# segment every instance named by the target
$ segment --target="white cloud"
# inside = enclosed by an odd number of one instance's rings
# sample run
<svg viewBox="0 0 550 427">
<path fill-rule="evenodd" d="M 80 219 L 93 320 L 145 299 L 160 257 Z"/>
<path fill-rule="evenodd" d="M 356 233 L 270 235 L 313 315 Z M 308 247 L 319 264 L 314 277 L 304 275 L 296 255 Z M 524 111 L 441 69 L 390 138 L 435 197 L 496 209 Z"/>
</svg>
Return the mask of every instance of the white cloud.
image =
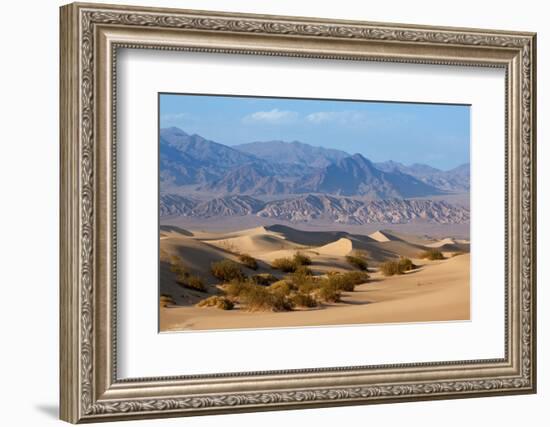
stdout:
<svg viewBox="0 0 550 427">
<path fill-rule="evenodd" d="M 243 118 L 243 122 L 248 123 L 253 123 L 257 122 L 266 123 L 274 123 L 272 124 L 291 122 L 298 118 L 298 113 L 293 111 L 281 110 L 275 108 L 269 111 L 259 111 L 252 113 L 248 115 Z"/>
<path fill-rule="evenodd" d="M 324 123 L 330 123 L 328 122 L 343 124 L 356 124 L 367 123 L 368 118 L 368 114 L 366 112 L 352 111 L 340 111 L 336 112 L 332 111 L 322 111 L 308 114 L 306 118 L 309 122 L 317 124 Z"/>
<path fill-rule="evenodd" d="M 172 114 L 162 114 L 161 117 L 161 122 L 164 126 L 169 125 L 175 125 L 190 122 L 194 120 L 194 118 L 191 114 L 185 113 L 176 113 Z"/>
</svg>

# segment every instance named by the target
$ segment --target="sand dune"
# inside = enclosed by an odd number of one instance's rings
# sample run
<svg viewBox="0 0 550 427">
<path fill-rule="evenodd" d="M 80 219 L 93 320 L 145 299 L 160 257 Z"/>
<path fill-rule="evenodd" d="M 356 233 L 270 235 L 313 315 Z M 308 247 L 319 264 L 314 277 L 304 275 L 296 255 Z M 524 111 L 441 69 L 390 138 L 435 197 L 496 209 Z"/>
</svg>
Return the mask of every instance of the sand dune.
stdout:
<svg viewBox="0 0 550 427">
<path fill-rule="evenodd" d="M 407 239 L 387 230 L 380 230 L 367 236 L 376 241 L 373 243 L 363 241 L 356 244 L 357 248 L 365 249 L 370 254 L 372 259 L 376 261 L 383 261 L 387 259 L 402 256 L 412 258 L 417 257 L 420 253 L 426 249 L 426 245 L 418 239 Z"/>
<path fill-rule="evenodd" d="M 305 231 L 296 229 L 282 225 L 273 225 L 264 228 L 270 232 L 275 233 L 289 241 L 301 246 L 322 246 L 337 241 L 339 238 L 346 237 L 349 233 L 341 231 Z"/>
<path fill-rule="evenodd" d="M 442 246 L 449 245 L 454 245 L 457 243 L 451 238 L 446 238 L 437 241 L 433 243 L 426 244 L 425 246 L 433 248 L 438 248 Z"/>
<path fill-rule="evenodd" d="M 176 255 L 181 257 L 184 265 L 192 272 L 196 274 L 200 274 L 208 277 L 210 273 L 210 263 L 228 258 L 231 259 L 235 257 L 228 253 L 205 243 L 191 238 L 181 237 L 170 237 L 161 241 L 161 249 L 169 255 Z"/>
<path fill-rule="evenodd" d="M 387 234 L 381 231 L 377 231 L 367 236 L 374 240 L 378 242 L 388 242 L 392 240 L 396 240 L 389 234 Z"/>
<path fill-rule="evenodd" d="M 255 313 L 186 307 L 163 309 L 161 319 L 161 330 L 204 329 L 218 329 L 222 327 L 226 329 L 301 326 L 336 325 L 405 322 L 466 320 L 470 319 L 469 286 L 469 253 L 451 259 L 426 264 L 416 271 L 403 275 L 383 279 L 375 275 L 377 281 L 358 286 L 355 292 L 344 293 L 343 302 L 327 305 L 320 309 L 310 310 L 301 310 L 279 313 Z"/>
<path fill-rule="evenodd" d="M 302 247 L 281 237 L 273 234 L 267 233 L 261 234 L 246 235 L 242 235 L 238 237 L 232 237 L 225 239 L 207 241 L 212 245 L 237 253 L 251 253 L 258 254 L 262 253 L 288 249 L 298 249 Z"/>
<path fill-rule="evenodd" d="M 266 234 L 267 232 L 266 228 L 262 226 L 246 229 L 229 232 L 212 232 L 201 230 L 193 230 L 192 234 L 196 238 L 204 241 L 226 239 L 230 238 L 234 238 L 244 236 L 251 236 L 261 234 Z"/>
<path fill-rule="evenodd" d="M 193 233 L 183 228 L 172 225 L 161 225 L 160 228 L 161 234 L 167 234 L 171 232 L 187 236 L 193 236 Z"/>
<path fill-rule="evenodd" d="M 387 230 L 380 230 L 368 236 L 336 231 L 303 231 L 284 226 L 275 225 L 223 233 L 212 233 L 203 231 L 178 229 L 177 227 L 162 228 L 160 270 L 161 280 L 160 293 L 171 297 L 175 305 L 161 309 L 161 330 L 297 326 L 339 324 L 469 319 L 469 253 L 439 261 L 418 260 L 418 254 L 430 247 L 450 252 L 469 252 L 469 243 L 448 238 L 436 241 L 399 235 Z M 211 263 L 225 259 L 239 262 L 237 253 L 248 253 L 258 260 L 259 268 L 256 272 L 241 266 L 245 274 L 270 273 L 282 278 L 284 273 L 271 269 L 270 265 L 275 258 L 292 257 L 298 252 L 308 255 L 312 261 L 310 267 L 315 275 L 334 271 L 347 271 L 354 270 L 345 257 L 355 251 L 366 253 L 372 276 L 370 283 L 358 286 L 355 292 L 345 292 L 342 303 L 325 305 L 321 308 L 278 313 L 250 313 L 239 310 L 228 311 L 198 308 L 193 305 L 209 295 L 180 287 L 170 269 L 170 257 L 177 254 L 192 273 L 201 276 L 206 283 L 210 294 L 217 292 L 218 280 L 210 274 Z M 402 256 L 411 258 L 420 268 L 404 275 L 385 278 L 375 271 L 379 263 Z"/>
<path fill-rule="evenodd" d="M 340 256 L 345 256 L 351 253 L 353 249 L 353 244 L 351 240 L 347 238 L 341 238 L 335 242 L 319 247 L 314 250 L 319 254 L 325 255 Z"/>
<path fill-rule="evenodd" d="M 439 240 L 433 243 L 428 244 L 425 246 L 432 248 L 436 248 L 444 252 L 469 252 L 470 248 L 470 245 L 468 241 L 462 240 L 458 241 L 451 238 L 447 238 Z"/>
<path fill-rule="evenodd" d="M 403 256 L 411 258 L 417 257 L 426 247 L 419 245 L 400 240 L 391 240 L 383 242 L 374 241 L 370 238 L 364 239 L 360 236 L 354 235 L 350 237 L 354 249 L 366 253 L 371 263 L 377 264 L 383 262 Z"/>
</svg>

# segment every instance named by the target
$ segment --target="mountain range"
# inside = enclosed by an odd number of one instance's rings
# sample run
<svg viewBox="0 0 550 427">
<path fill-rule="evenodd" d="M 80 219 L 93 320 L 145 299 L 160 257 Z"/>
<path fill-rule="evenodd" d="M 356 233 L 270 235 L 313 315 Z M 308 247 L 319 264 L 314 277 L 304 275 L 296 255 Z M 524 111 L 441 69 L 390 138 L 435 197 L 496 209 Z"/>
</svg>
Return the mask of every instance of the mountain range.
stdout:
<svg viewBox="0 0 550 427">
<path fill-rule="evenodd" d="M 181 193 L 181 187 L 185 187 L 187 191 L 213 195 L 221 197 L 229 195 L 247 195 L 257 197 L 314 194 L 326 194 L 342 196 L 355 196 L 377 200 L 438 196 L 450 193 L 469 191 L 469 163 L 449 171 L 444 171 L 425 165 L 414 165 L 408 166 L 392 161 L 375 164 L 360 154 L 351 155 L 343 151 L 313 146 L 296 141 L 292 142 L 274 141 L 248 143 L 229 147 L 195 134 L 191 135 L 178 128 L 172 127 L 160 130 L 160 167 L 161 191 L 165 193 Z"/>
<path fill-rule="evenodd" d="M 463 207 L 453 205 L 445 201 L 389 199 L 385 200 L 360 200 L 352 198 L 337 196 L 311 194 L 280 200 L 265 202 L 249 196 L 228 196 L 206 200 L 196 200 L 185 196 L 169 194 L 161 194 L 160 201 L 160 216 L 179 216 L 207 218 L 254 215 L 259 217 L 275 219 L 293 223 L 319 221 L 357 225 L 373 223 L 382 223 L 395 224 L 406 223 L 417 220 L 440 224 L 450 224 L 467 223 L 470 217 L 469 210 Z"/>
</svg>

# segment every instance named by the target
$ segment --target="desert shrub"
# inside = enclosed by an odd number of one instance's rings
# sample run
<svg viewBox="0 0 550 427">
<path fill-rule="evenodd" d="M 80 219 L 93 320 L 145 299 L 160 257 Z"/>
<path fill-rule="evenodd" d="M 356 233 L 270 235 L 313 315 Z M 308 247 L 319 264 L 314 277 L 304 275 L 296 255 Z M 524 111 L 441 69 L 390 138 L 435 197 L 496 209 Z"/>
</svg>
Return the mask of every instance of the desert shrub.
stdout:
<svg viewBox="0 0 550 427">
<path fill-rule="evenodd" d="M 354 290 L 355 286 L 355 284 L 351 281 L 346 279 L 343 274 L 338 274 L 340 275 L 334 275 L 330 276 L 325 280 L 327 280 L 329 285 L 340 291 L 345 291 L 350 292 Z"/>
<path fill-rule="evenodd" d="M 419 255 L 419 258 L 423 259 L 436 260 L 440 260 L 444 259 L 444 257 L 441 251 L 437 249 L 434 248 L 426 250 Z"/>
<path fill-rule="evenodd" d="M 289 276 L 290 280 L 298 287 L 303 283 L 311 281 L 313 277 L 313 273 L 312 272 L 308 267 L 300 266 L 298 269 Z"/>
<path fill-rule="evenodd" d="M 292 291 L 296 290 L 296 286 L 291 282 L 287 280 L 281 280 L 274 283 L 269 286 L 269 290 L 274 293 L 278 293 L 288 297 Z"/>
<path fill-rule="evenodd" d="M 369 276 L 367 273 L 363 272 L 353 271 L 355 272 L 349 272 L 330 275 L 326 279 L 331 286 L 340 291 L 352 292 L 355 288 L 355 286 L 364 283 L 368 280 Z"/>
<path fill-rule="evenodd" d="M 325 274 L 328 276 L 338 275 L 342 273 L 339 271 L 333 270 L 329 270 L 328 272 L 327 270 Z"/>
<path fill-rule="evenodd" d="M 304 266 L 300 266 L 295 272 L 290 275 L 290 279 L 293 284 L 300 292 L 305 293 L 309 293 L 314 290 L 318 288 L 318 279 L 314 277 L 312 272 L 309 268 Z"/>
<path fill-rule="evenodd" d="M 267 286 L 271 285 L 273 283 L 278 281 L 277 277 L 269 273 L 263 273 L 261 274 L 257 274 L 250 277 L 250 278 L 256 285 Z"/>
<path fill-rule="evenodd" d="M 293 259 L 294 262 L 296 266 L 302 266 L 311 265 L 312 261 L 310 257 L 302 253 L 298 252 L 294 254 Z"/>
<path fill-rule="evenodd" d="M 412 270 L 416 268 L 417 267 L 409 258 L 401 257 L 398 262 L 399 269 L 403 272 Z"/>
<path fill-rule="evenodd" d="M 215 307 L 219 309 L 226 310 L 232 310 L 234 307 L 234 303 L 226 297 L 220 296 L 211 296 L 211 297 L 204 299 L 200 301 L 195 305 L 198 307 Z"/>
<path fill-rule="evenodd" d="M 328 279 L 324 279 L 321 283 L 317 292 L 317 295 L 320 301 L 325 302 L 339 302 L 341 299 L 341 292 L 335 285 L 335 284 Z M 338 276 L 333 276 L 336 277 Z"/>
<path fill-rule="evenodd" d="M 292 258 L 287 258 L 289 257 L 275 259 L 272 263 L 272 268 L 280 270 L 287 273 L 294 272 L 303 266 L 311 265 L 312 262 L 310 257 L 297 251 Z"/>
<path fill-rule="evenodd" d="M 187 288 L 203 292 L 207 291 L 206 287 L 202 278 L 198 276 L 188 276 L 182 281 L 177 280 L 179 284 L 186 288 Z"/>
<path fill-rule="evenodd" d="M 353 271 L 355 272 L 349 272 L 333 275 L 327 277 L 328 282 L 338 290 L 343 291 L 349 292 L 354 291 L 356 285 L 364 283 L 368 280 L 369 276 L 367 273 L 363 272 Z"/>
<path fill-rule="evenodd" d="M 356 285 L 362 284 L 367 282 L 369 278 L 370 277 L 368 273 L 364 272 L 353 271 L 351 272 L 347 272 L 342 274 L 346 280 L 350 281 Z"/>
<path fill-rule="evenodd" d="M 182 258 L 176 255 L 172 255 L 170 259 L 170 270 L 174 273 L 175 273 L 178 281 L 180 282 L 184 281 L 186 277 L 190 276 L 190 272 L 184 264 Z"/>
<path fill-rule="evenodd" d="M 311 279 L 301 282 L 298 286 L 297 284 L 298 291 L 305 294 L 309 294 L 319 289 L 323 281 L 323 279 L 311 278 Z"/>
<path fill-rule="evenodd" d="M 238 258 L 240 262 L 248 268 L 253 270 L 257 270 L 258 268 L 258 264 L 256 259 L 251 256 L 247 254 L 240 254 Z"/>
<path fill-rule="evenodd" d="M 395 261 L 388 261 L 381 264 L 380 264 L 379 268 L 383 275 L 386 276 L 392 276 L 397 274 L 401 274 L 404 272 L 400 269 L 399 264 L 399 262 Z"/>
<path fill-rule="evenodd" d="M 350 255 L 346 256 L 346 261 L 352 266 L 360 270 L 365 271 L 368 269 L 368 265 L 366 260 L 364 257 L 360 256 L 353 255 Z"/>
<path fill-rule="evenodd" d="M 247 289 L 239 295 L 239 299 L 245 304 L 247 311 L 273 311 L 277 312 L 282 311 L 288 311 L 292 309 L 292 306 L 285 296 L 278 293 L 272 293 L 266 287 L 255 286 Z"/>
<path fill-rule="evenodd" d="M 296 264 L 292 259 L 288 258 L 279 258 L 274 260 L 271 264 L 272 268 L 280 270 L 284 272 L 293 272 L 295 271 L 297 266 Z"/>
<path fill-rule="evenodd" d="M 257 286 L 253 282 L 246 280 L 237 279 L 233 279 L 230 283 L 224 286 L 223 290 L 226 295 L 234 298 L 238 298 L 245 293 L 251 288 Z"/>
<path fill-rule="evenodd" d="M 239 265 L 233 261 L 229 260 L 224 260 L 220 261 L 211 263 L 211 271 L 214 276 L 218 279 L 224 281 L 230 281 L 236 279 L 243 279 L 244 275 Z"/>
<path fill-rule="evenodd" d="M 162 294 L 160 297 L 160 305 L 164 307 L 168 307 L 166 306 L 171 305 L 175 304 L 175 303 L 172 296 L 170 295 Z"/>
<path fill-rule="evenodd" d="M 397 261 L 388 261 L 384 263 L 379 266 L 381 272 L 386 276 L 390 276 L 398 274 L 403 274 L 407 271 L 413 270 L 417 267 L 409 258 L 402 257 Z"/>
<path fill-rule="evenodd" d="M 176 274 L 176 280 L 178 284 L 186 288 L 196 290 L 203 292 L 206 292 L 206 287 L 202 278 L 198 276 L 191 275 L 189 270 L 184 265 L 182 259 L 178 256 L 171 256 L 171 271 Z"/>
<path fill-rule="evenodd" d="M 313 276 L 313 272 L 309 267 L 302 265 L 298 265 L 300 266 L 297 266 L 293 274 L 293 275 L 308 276 Z"/>
<path fill-rule="evenodd" d="M 308 294 L 300 293 L 296 293 L 290 298 L 290 302 L 295 306 L 300 307 L 305 307 L 310 308 L 315 307 L 318 305 L 317 301 L 313 297 Z"/>
</svg>

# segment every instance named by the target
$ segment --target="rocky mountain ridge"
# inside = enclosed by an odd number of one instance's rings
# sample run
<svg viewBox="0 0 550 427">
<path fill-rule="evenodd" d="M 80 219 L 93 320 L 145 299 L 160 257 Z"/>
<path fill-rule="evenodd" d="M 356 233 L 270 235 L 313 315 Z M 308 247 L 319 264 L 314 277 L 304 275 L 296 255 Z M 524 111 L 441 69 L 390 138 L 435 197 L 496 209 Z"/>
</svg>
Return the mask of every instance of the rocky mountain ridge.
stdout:
<svg viewBox="0 0 550 427">
<path fill-rule="evenodd" d="M 312 194 L 280 200 L 265 202 L 249 196 L 227 196 L 204 201 L 195 200 L 191 198 L 172 194 L 161 194 L 160 201 L 160 213 L 161 217 L 174 216 L 193 216 L 203 218 L 209 218 L 254 215 L 265 218 L 269 218 L 291 222 L 308 222 L 317 220 L 330 221 L 343 224 L 355 224 L 388 223 L 394 224 L 405 223 L 418 220 L 441 224 L 454 224 L 467 223 L 471 217 L 468 209 L 443 201 L 408 199 L 365 200 L 346 197 Z"/>
</svg>

